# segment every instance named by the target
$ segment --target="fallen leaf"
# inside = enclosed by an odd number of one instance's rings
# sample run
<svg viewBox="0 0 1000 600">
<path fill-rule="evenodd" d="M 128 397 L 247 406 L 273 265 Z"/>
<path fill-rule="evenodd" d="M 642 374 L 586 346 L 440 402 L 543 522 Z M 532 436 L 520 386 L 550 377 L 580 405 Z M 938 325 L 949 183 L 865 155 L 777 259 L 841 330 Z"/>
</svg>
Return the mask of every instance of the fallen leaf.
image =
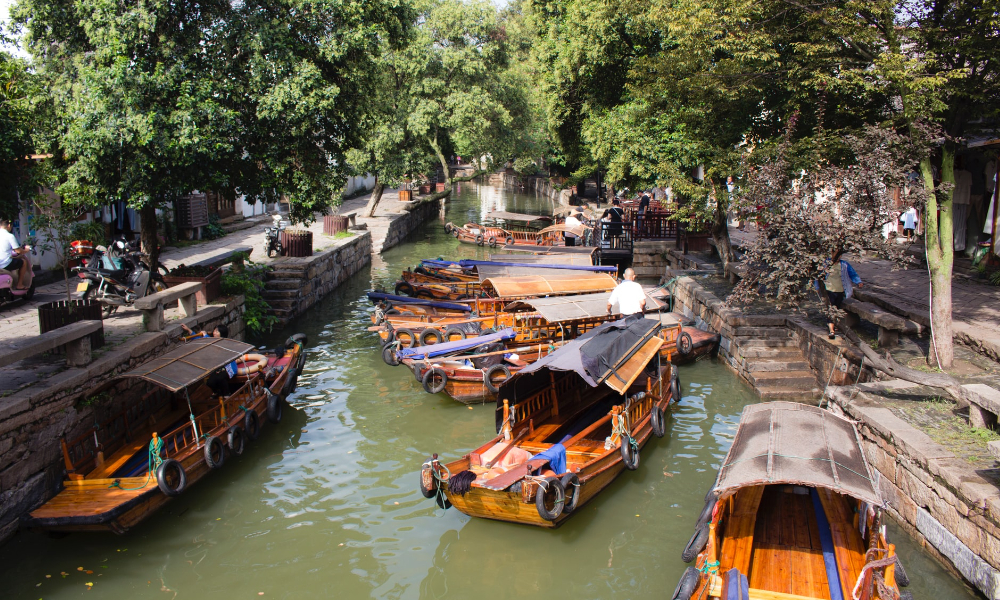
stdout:
<svg viewBox="0 0 1000 600">
<path fill-rule="evenodd" d="M 85 573 L 88 574 L 92 574 L 95 572 L 91 570 L 86 570 Z"/>
<path fill-rule="evenodd" d="M 51 578 L 52 576 L 48 574 L 44 576 L 47 578 Z"/>
<path fill-rule="evenodd" d="M 84 571 L 84 568 L 82 567 L 77 567 L 77 570 L 80 571 Z"/>
<path fill-rule="evenodd" d="M 36 584 L 36 587 L 39 587 L 43 584 L 40 582 Z"/>
<path fill-rule="evenodd" d="M 399 502 L 394 502 L 394 505 L 399 505 Z"/>
</svg>

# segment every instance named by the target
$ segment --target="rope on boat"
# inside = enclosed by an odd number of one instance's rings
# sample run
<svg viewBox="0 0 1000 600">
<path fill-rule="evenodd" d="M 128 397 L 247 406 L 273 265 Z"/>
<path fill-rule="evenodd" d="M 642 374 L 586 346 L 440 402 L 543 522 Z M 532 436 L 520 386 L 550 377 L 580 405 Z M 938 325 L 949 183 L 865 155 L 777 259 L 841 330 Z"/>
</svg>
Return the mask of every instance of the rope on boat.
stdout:
<svg viewBox="0 0 1000 600">
<path fill-rule="evenodd" d="M 898 592 L 887 585 L 884 579 L 884 571 L 875 569 L 882 569 L 896 563 L 896 556 L 873 560 L 873 553 L 884 553 L 888 551 L 880 548 L 872 548 L 867 551 L 865 556 L 867 561 L 862 570 L 852 591 L 853 600 L 860 600 L 861 588 L 867 571 L 872 571 L 874 586 L 878 588 L 879 594 L 879 598 L 887 600 L 898 600 L 899 596 Z"/>
<path fill-rule="evenodd" d="M 611 441 L 616 433 L 621 437 L 621 444 L 629 443 L 634 454 L 639 452 L 637 441 L 631 436 L 627 422 L 627 411 L 623 411 L 617 415 L 612 420 L 613 427 L 611 436 L 606 439 L 605 449 L 610 449 L 612 446 Z"/>
<path fill-rule="evenodd" d="M 429 466 L 435 481 L 435 486 L 436 490 L 435 494 L 435 498 L 439 506 L 444 507 L 447 500 L 442 484 L 444 480 L 439 473 L 439 469 L 435 467 L 432 460 L 428 460 L 421 466 Z M 451 473 L 447 466 L 440 463 L 436 465 L 448 474 L 447 480 L 451 478 Z"/>
<path fill-rule="evenodd" d="M 116 479 L 108 488 L 112 488 L 116 487 L 124 491 L 133 491 L 145 488 L 148 484 L 152 475 L 163 462 L 161 455 L 164 446 L 162 438 L 154 435 L 148 447 L 148 463 L 147 478 L 143 484 L 134 488 L 127 488 L 122 486 L 120 480 Z"/>
<path fill-rule="evenodd" d="M 835 370 L 838 368 L 843 348 L 841 347 L 838 351 L 838 355 L 836 359 L 831 368 L 830 374 L 827 381 L 822 395 L 819 401 L 818 407 L 822 407 L 823 402 L 826 397 L 827 392 Z"/>
<path fill-rule="evenodd" d="M 719 561 L 710 562 L 706 561 L 699 571 L 703 574 L 711 576 L 717 573 L 720 563 Z"/>
</svg>

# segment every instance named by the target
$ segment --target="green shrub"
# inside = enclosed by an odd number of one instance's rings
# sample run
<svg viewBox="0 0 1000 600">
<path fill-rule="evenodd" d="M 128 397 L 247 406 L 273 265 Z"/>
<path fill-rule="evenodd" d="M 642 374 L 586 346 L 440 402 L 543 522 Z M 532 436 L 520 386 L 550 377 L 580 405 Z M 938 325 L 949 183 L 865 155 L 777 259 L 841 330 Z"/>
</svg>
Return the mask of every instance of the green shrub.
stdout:
<svg viewBox="0 0 1000 600">
<path fill-rule="evenodd" d="M 219 216 L 214 214 L 209 216 L 209 224 L 202 229 L 202 238 L 209 240 L 221 238 L 226 235 L 226 231 L 221 227 Z"/>
<path fill-rule="evenodd" d="M 267 313 L 270 307 L 262 294 L 265 287 L 266 276 L 272 267 L 249 261 L 247 253 L 237 253 L 234 257 L 233 267 L 225 272 L 222 277 L 222 288 L 224 293 L 228 295 L 244 295 L 244 320 L 247 330 L 253 335 L 259 335 L 265 331 L 269 332 L 277 321 L 276 317 Z"/>
</svg>

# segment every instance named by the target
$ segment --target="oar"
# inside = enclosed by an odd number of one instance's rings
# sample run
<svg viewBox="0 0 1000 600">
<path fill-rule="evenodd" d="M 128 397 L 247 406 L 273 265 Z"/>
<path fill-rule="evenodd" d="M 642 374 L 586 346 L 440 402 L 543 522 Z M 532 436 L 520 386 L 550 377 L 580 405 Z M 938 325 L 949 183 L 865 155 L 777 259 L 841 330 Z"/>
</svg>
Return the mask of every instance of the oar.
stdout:
<svg viewBox="0 0 1000 600">
<path fill-rule="evenodd" d="M 528 429 L 523 429 L 520 434 L 507 445 L 492 461 L 488 462 L 485 466 L 487 469 L 491 469 L 493 465 L 501 461 L 505 456 L 526 433 L 528 433 Z"/>
</svg>

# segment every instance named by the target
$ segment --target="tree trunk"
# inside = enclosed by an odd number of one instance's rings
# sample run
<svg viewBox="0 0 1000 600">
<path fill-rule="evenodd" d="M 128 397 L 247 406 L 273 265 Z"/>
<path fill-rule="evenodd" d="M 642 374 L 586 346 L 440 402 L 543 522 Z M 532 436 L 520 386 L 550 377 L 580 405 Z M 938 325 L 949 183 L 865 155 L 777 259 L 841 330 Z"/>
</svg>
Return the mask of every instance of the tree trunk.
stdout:
<svg viewBox="0 0 1000 600">
<path fill-rule="evenodd" d="M 925 188 L 930 191 L 925 208 L 925 253 L 931 281 L 930 300 L 931 307 L 930 314 L 933 338 L 928 359 L 930 364 L 945 369 L 952 368 L 954 354 L 953 343 L 952 306 L 953 234 L 952 189 L 939 193 L 935 192 L 930 157 L 922 159 L 920 166 Z M 949 143 L 942 148 L 942 183 L 954 183 L 954 146 Z"/>
<path fill-rule="evenodd" d="M 363 212 L 363 217 L 371 218 L 375 216 L 375 212 L 378 205 L 383 194 L 384 188 L 384 183 L 380 180 L 378 175 L 376 173 L 375 180 L 375 184 L 371 193 L 371 196 Z"/>
<path fill-rule="evenodd" d="M 724 275 L 730 262 L 734 260 L 734 255 L 728 229 L 727 211 L 728 205 L 721 194 L 715 194 L 713 190 L 713 193 L 716 197 L 716 207 L 711 232 L 716 243 L 716 248 L 722 262 Z"/>
<path fill-rule="evenodd" d="M 442 151 L 438 142 L 437 132 L 435 132 L 434 137 L 428 139 L 429 144 L 438 158 L 443 170 L 445 178 L 445 184 L 447 189 L 450 189 L 452 183 L 449 168 L 446 157 L 444 156 Z"/>
<path fill-rule="evenodd" d="M 149 258 L 149 267 L 151 272 L 155 273 L 157 269 L 159 253 L 156 212 L 156 202 L 149 202 L 140 208 L 141 238 L 141 246 L 142 250 Z"/>
</svg>

